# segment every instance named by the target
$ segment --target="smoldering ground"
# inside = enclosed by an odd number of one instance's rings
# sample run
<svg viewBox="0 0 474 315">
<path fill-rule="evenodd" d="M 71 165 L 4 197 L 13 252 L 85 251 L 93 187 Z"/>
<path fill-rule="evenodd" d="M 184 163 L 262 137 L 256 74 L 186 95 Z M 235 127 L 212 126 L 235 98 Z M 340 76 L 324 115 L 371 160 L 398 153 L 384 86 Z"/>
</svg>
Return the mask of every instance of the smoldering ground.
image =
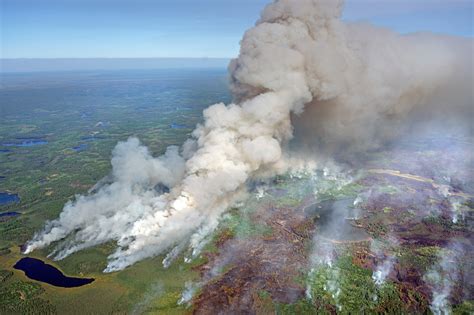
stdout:
<svg viewBox="0 0 474 315">
<path fill-rule="evenodd" d="M 112 183 L 106 184 L 90 195 L 77 197 L 65 206 L 59 218 L 50 222 L 28 242 L 25 253 L 60 242 L 52 257 L 61 259 L 79 250 L 114 240 L 118 249 L 110 256 L 106 272 L 121 270 L 140 260 L 172 250 L 185 252 L 189 258 L 197 256 L 210 234 L 215 230 L 223 213 L 238 201 L 246 199 L 247 182 L 284 173 L 293 168 L 297 161 L 313 165 L 331 159 L 333 155 L 353 156 L 357 152 L 376 148 L 405 134 L 416 121 L 427 125 L 445 118 L 468 134 L 472 108 L 472 40 L 427 34 L 402 35 L 366 24 L 347 24 L 340 19 L 344 1 L 312 0 L 278 0 L 266 7 L 256 25 L 244 34 L 239 55 L 229 66 L 232 89 L 235 95 L 235 103 L 214 105 L 205 110 L 203 122 L 194 130 L 192 137 L 180 148 L 170 148 L 164 156 L 155 158 L 134 138 L 117 145 L 112 158 Z M 158 184 L 169 188 L 169 192 L 155 189 Z"/>
</svg>

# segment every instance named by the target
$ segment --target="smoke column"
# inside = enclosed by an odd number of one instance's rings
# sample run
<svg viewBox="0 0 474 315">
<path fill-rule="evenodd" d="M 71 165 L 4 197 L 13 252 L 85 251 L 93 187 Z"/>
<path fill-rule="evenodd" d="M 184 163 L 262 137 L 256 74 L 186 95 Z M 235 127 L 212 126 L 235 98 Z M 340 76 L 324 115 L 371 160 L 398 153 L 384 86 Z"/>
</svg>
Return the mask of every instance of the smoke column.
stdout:
<svg viewBox="0 0 474 315">
<path fill-rule="evenodd" d="M 343 7 L 343 0 L 278 0 L 266 7 L 255 27 L 247 31 L 242 41 L 240 54 L 229 66 L 235 103 L 229 105 L 217 104 L 205 109 L 203 123 L 196 128 L 191 139 L 180 148 L 169 148 L 165 155 L 154 159 L 136 138 L 117 145 L 113 153 L 112 166 L 112 183 L 103 186 L 90 195 L 77 197 L 75 201 L 67 203 L 58 219 L 50 222 L 27 243 L 26 253 L 60 241 L 51 256 L 61 259 L 79 250 L 113 240 L 117 242 L 117 250 L 110 256 L 106 272 L 120 270 L 144 258 L 151 257 L 172 249 L 172 256 L 185 249 L 198 253 L 205 239 L 216 227 L 222 212 L 245 195 L 245 185 L 248 180 L 282 173 L 291 168 L 289 144 L 296 129 L 294 142 L 308 148 L 331 151 L 333 146 L 340 148 L 367 148 L 395 135 L 401 124 L 411 117 L 441 117 L 445 111 L 456 120 L 471 110 L 472 95 L 469 91 L 472 83 L 472 41 L 424 34 L 404 36 L 365 24 L 346 24 L 340 20 Z M 169 186 L 170 192 L 161 193 L 154 189 L 158 185 Z"/>
</svg>

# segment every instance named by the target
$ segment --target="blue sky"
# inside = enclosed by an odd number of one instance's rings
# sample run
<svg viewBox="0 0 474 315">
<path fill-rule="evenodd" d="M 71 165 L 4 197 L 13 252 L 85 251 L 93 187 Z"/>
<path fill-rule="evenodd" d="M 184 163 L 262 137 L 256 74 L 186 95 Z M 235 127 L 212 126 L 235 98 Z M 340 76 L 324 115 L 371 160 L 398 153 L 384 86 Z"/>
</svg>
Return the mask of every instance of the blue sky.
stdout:
<svg viewBox="0 0 474 315">
<path fill-rule="evenodd" d="M 244 31 L 255 23 L 262 8 L 269 0 L 0 0 L 1 6 L 1 58 L 71 58 L 118 57 L 136 58 L 141 57 L 232 57 L 238 53 L 238 43 Z M 403 33 L 418 31 L 428 31 L 472 37 L 473 4 L 471 0 L 348 0 L 343 19 L 353 21 L 361 20 L 388 27 Z"/>
</svg>

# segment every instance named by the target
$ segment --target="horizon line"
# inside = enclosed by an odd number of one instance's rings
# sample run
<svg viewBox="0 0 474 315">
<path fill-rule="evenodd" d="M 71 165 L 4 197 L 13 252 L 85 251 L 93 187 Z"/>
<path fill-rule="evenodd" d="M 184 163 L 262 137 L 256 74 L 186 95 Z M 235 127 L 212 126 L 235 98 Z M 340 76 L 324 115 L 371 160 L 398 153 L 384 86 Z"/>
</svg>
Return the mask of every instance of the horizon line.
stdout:
<svg viewBox="0 0 474 315">
<path fill-rule="evenodd" d="M 19 72 L 41 72 L 77 70 L 106 70 L 149 69 L 203 68 L 226 68 L 232 58 L 193 57 L 104 57 L 74 58 L 70 57 L 68 58 L 0 58 L 0 73 Z"/>
<path fill-rule="evenodd" d="M 199 60 L 206 59 L 232 59 L 237 57 L 8 57 L 6 58 L 0 57 L 0 60 L 53 60 L 76 59 L 201 59 Z"/>
</svg>

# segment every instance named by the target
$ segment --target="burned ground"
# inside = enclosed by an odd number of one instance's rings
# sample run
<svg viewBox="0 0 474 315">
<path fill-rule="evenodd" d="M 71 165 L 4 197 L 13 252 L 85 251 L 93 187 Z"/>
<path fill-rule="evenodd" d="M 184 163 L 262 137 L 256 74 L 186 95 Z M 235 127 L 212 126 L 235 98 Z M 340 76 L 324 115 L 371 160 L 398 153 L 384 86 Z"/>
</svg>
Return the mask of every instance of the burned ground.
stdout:
<svg viewBox="0 0 474 315">
<path fill-rule="evenodd" d="M 304 297 L 304 286 L 298 280 L 304 270 L 308 267 L 307 242 L 310 237 L 313 226 L 304 215 L 295 215 L 291 209 L 279 208 L 271 206 L 267 206 L 251 216 L 254 221 L 271 228 L 271 235 L 260 235 L 251 239 L 226 239 L 220 242 L 219 255 L 210 258 L 210 262 L 200 268 L 204 277 L 208 276 L 209 272 L 224 261 L 227 270 L 204 285 L 201 293 L 194 299 L 196 314 L 214 314 L 217 308 L 224 314 L 234 313 L 239 314 L 252 313 L 259 299 L 258 294 L 262 291 L 269 292 L 274 301 L 280 303 L 293 303 Z"/>
<path fill-rule="evenodd" d="M 280 178 L 267 189 L 267 196 L 245 216 L 258 231 L 243 237 L 232 228 L 222 228 L 216 238 L 216 251 L 207 254 L 208 262 L 198 268 L 203 280 L 199 292 L 192 301 L 194 314 L 216 314 L 216 310 L 223 314 L 258 314 L 296 312 L 350 313 L 351 307 L 359 307 L 356 302 L 346 301 L 337 294 L 332 296 L 329 291 L 312 289 L 318 296 L 308 299 L 308 273 L 322 253 L 314 250 L 323 243 L 330 245 L 328 254 L 336 262 L 350 254 L 349 269 L 368 275 L 368 279 L 383 262 L 392 259 L 393 265 L 388 273 L 384 289 L 375 287 L 371 289 L 381 301 L 374 302 L 369 311 L 388 312 L 398 307 L 407 312 L 429 312 L 436 285 L 427 278 L 427 274 L 436 266 L 445 251 L 450 251 L 454 242 L 461 249 L 452 264 L 458 266 L 448 300 L 455 312 L 470 311 L 474 297 L 474 282 L 471 274 L 473 257 L 473 213 L 468 176 L 455 174 L 450 178 L 441 176 L 443 168 L 432 170 L 433 159 L 439 159 L 451 167 L 458 152 L 444 154 L 441 148 L 428 154 L 421 150 L 412 151 L 405 149 L 368 162 L 368 168 L 350 182 L 333 189 L 308 189 L 315 182 L 306 178 Z M 359 236 L 353 239 L 339 238 L 340 233 L 328 234 L 327 230 L 347 229 L 339 225 L 331 225 L 326 213 L 319 210 L 333 204 L 339 200 L 350 200 L 344 204 L 349 209 L 343 220 L 368 237 Z M 373 242 L 384 244 L 379 252 L 374 252 Z M 341 282 L 340 291 L 348 290 L 347 284 L 350 280 Z M 343 275 L 345 267 L 338 266 L 338 274 Z M 441 277 L 451 276 L 445 271 L 441 271 Z M 239 215 L 239 209 L 233 209 L 234 214 Z"/>
</svg>

